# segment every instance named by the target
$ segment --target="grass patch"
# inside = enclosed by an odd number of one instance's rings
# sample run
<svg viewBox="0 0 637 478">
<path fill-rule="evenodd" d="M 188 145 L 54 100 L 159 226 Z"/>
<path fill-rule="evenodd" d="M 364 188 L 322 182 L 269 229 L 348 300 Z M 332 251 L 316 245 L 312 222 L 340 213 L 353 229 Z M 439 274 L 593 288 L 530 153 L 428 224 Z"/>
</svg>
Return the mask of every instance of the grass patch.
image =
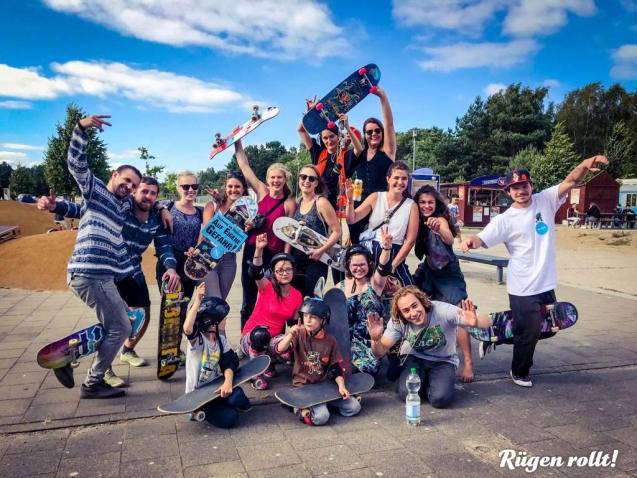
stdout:
<svg viewBox="0 0 637 478">
<path fill-rule="evenodd" d="M 612 246 L 620 246 L 629 245 L 630 243 L 630 239 L 619 239 L 609 242 L 607 242 L 607 245 Z"/>
</svg>

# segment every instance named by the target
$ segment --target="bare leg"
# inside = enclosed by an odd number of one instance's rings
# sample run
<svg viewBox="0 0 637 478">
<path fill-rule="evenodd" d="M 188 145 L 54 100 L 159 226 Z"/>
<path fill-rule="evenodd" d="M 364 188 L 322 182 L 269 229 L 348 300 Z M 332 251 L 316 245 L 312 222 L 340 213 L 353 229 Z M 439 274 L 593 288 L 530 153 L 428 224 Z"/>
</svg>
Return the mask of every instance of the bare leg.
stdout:
<svg viewBox="0 0 637 478">
<path fill-rule="evenodd" d="M 136 340 L 132 341 L 128 338 L 127 338 L 123 345 L 129 349 L 134 349 L 134 348 L 144 335 L 148 327 L 150 320 L 150 308 L 144 308 L 145 316 L 144 324 L 136 336 Z M 131 310 L 135 310 L 138 308 L 128 308 Z"/>
<path fill-rule="evenodd" d="M 465 383 L 469 383 L 474 381 L 473 364 L 471 354 L 471 338 L 468 331 L 458 326 L 457 331 L 457 337 L 464 359 L 464 368 L 460 380 Z"/>
</svg>

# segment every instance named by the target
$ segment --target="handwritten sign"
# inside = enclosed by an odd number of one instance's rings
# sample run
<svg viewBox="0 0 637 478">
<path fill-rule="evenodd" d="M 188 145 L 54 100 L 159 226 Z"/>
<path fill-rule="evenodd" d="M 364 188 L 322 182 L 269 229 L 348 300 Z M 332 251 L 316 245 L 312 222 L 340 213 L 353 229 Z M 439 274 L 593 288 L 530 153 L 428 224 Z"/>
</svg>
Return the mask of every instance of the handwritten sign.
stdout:
<svg viewBox="0 0 637 478">
<path fill-rule="evenodd" d="M 228 252 L 237 252 L 241 246 L 246 240 L 248 236 L 238 227 L 218 212 L 202 230 L 202 234 L 215 245 L 223 249 Z"/>
</svg>

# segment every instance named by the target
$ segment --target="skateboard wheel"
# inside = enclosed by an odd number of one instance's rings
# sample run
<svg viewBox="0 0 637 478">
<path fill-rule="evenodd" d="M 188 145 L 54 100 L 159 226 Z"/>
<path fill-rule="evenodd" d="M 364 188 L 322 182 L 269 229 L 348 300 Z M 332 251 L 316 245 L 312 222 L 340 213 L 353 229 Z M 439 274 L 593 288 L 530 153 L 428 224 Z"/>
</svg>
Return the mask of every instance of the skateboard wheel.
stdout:
<svg viewBox="0 0 637 478">
<path fill-rule="evenodd" d="M 173 305 L 173 301 L 171 299 L 167 299 L 165 303 L 167 307 L 168 306 L 172 306 Z"/>
<path fill-rule="evenodd" d="M 554 326 L 550 328 L 551 332 L 556 333 L 560 330 L 558 327 Z"/>
<path fill-rule="evenodd" d="M 136 335 L 131 335 L 129 338 L 129 340 L 134 341 L 136 339 Z"/>
<path fill-rule="evenodd" d="M 72 339 L 70 340 L 69 341 L 69 346 L 74 347 L 78 345 L 78 340 L 76 339 Z"/>
<path fill-rule="evenodd" d="M 310 417 L 311 413 L 312 412 L 308 409 L 302 409 L 300 413 L 303 418 L 307 418 Z"/>
<path fill-rule="evenodd" d="M 253 110 L 258 111 L 259 109 L 259 105 L 254 105 L 253 108 Z"/>
<path fill-rule="evenodd" d="M 165 367 L 167 366 L 167 362 L 164 358 L 162 361 L 161 359 L 161 367 Z"/>
<path fill-rule="evenodd" d="M 376 86 L 374 86 L 370 88 L 370 92 L 372 93 L 376 93 L 378 91 L 378 87 Z"/>
<path fill-rule="evenodd" d="M 498 342 L 498 338 L 493 336 L 491 338 L 490 336 L 490 341 L 493 342 Z"/>
<path fill-rule="evenodd" d="M 255 122 L 259 120 L 259 116 L 255 114 L 254 113 L 251 117 L 251 120 Z"/>
<path fill-rule="evenodd" d="M 190 298 L 189 297 L 185 297 L 183 300 L 183 302 L 189 302 L 190 300 Z"/>
<path fill-rule="evenodd" d="M 364 68 L 359 69 L 358 73 L 359 73 L 360 76 L 364 76 L 365 75 L 367 71 L 366 68 L 362 67 Z"/>
<path fill-rule="evenodd" d="M 221 137 L 221 133 L 220 132 L 216 132 L 215 134 L 215 138 L 218 139 L 222 138 Z"/>
<path fill-rule="evenodd" d="M 192 421 L 196 420 L 195 419 L 194 413 L 190 412 L 187 416 L 188 420 Z"/>
<path fill-rule="evenodd" d="M 319 112 L 323 110 L 324 106 L 322 103 L 317 103 L 315 107 Z"/>
<path fill-rule="evenodd" d="M 546 310 L 549 311 L 553 310 L 554 308 L 554 304 L 547 304 L 549 305 L 545 305 Z"/>
<path fill-rule="evenodd" d="M 206 415 L 205 412 L 204 412 L 200 410 L 200 411 L 195 412 L 194 417 L 196 421 L 200 422 L 204 420 L 205 420 Z"/>
<path fill-rule="evenodd" d="M 360 403 L 362 401 L 362 397 L 359 395 L 355 395 L 354 398 Z"/>
<path fill-rule="evenodd" d="M 328 129 L 331 129 L 335 127 L 335 122 L 331 121 L 327 124 Z"/>
<path fill-rule="evenodd" d="M 70 364 L 71 368 L 76 368 L 81 364 L 77 361 L 72 361 Z"/>
</svg>

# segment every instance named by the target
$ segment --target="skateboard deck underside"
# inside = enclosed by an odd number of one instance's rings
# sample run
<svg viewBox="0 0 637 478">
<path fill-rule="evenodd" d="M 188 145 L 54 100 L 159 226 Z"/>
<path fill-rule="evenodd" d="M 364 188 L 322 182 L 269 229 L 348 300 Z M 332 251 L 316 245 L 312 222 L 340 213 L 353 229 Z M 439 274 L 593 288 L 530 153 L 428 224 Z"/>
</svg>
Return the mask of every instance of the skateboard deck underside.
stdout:
<svg viewBox="0 0 637 478">
<path fill-rule="evenodd" d="M 56 341 L 46 345 L 37 353 L 37 361 L 40 366 L 44 368 L 51 369 L 61 368 L 71 363 L 74 360 L 70 353 L 69 341 L 73 339 L 78 341 L 76 348 L 76 360 L 96 352 L 105 336 L 106 332 L 102 324 L 96 324 L 92 326 L 71 334 Z M 132 311 L 128 311 L 129 318 L 134 316 L 133 330 L 132 334 L 136 335 L 143 326 L 145 319 L 144 309 L 140 308 Z"/>
<path fill-rule="evenodd" d="M 181 326 L 180 322 L 181 310 L 183 303 L 179 301 L 183 300 L 183 288 L 181 282 L 177 290 L 172 292 L 163 292 L 161 299 L 161 307 L 158 336 L 158 353 L 157 378 L 163 380 L 170 378 L 178 369 L 180 362 L 180 358 L 179 349 L 181 341 Z M 178 301 L 171 306 L 167 305 L 165 301 Z"/>
<path fill-rule="evenodd" d="M 159 406 L 158 410 L 162 412 L 175 414 L 192 412 L 196 411 L 206 404 L 219 397 L 219 395 L 213 391 L 223 384 L 225 378 L 221 376 L 200 388 L 196 389 L 172 402 Z M 239 368 L 234 375 L 232 387 L 234 388 L 246 382 L 265 371 L 270 364 L 270 359 L 266 354 L 255 358 Z"/>
<path fill-rule="evenodd" d="M 327 242 L 327 238 L 319 234 L 308 227 L 289 217 L 282 217 L 275 220 L 273 224 L 273 232 L 277 237 L 301 251 L 306 253 L 312 250 L 319 248 Z M 335 244 L 326 252 L 322 256 L 320 261 L 342 272 L 346 272 L 342 261 L 344 254 L 344 250 L 339 244 Z"/>
<path fill-rule="evenodd" d="M 353 73 L 340 83 L 316 103 L 324 105 L 322 112 L 328 116 L 330 120 L 335 122 L 340 114 L 349 112 L 353 108 L 362 100 L 369 95 L 371 87 L 378 85 L 380 78 L 380 70 L 376 64 L 369 64 L 364 67 L 367 71 L 366 75 L 371 83 L 371 85 L 364 80 L 365 77 L 360 75 L 358 70 Z M 318 134 L 327 128 L 328 121 L 323 118 L 315 106 L 303 116 L 302 120 L 305 130 L 310 134 Z"/>
<path fill-rule="evenodd" d="M 323 301 L 330 307 L 331 313 L 330 323 L 325 326 L 325 331 L 336 339 L 343 359 L 343 365 L 347 378 L 351 373 L 351 347 L 346 299 L 345 294 L 339 289 L 330 289 L 324 294 Z"/>
<path fill-rule="evenodd" d="M 321 404 L 337 400 L 342 398 L 338 390 L 338 385 L 332 380 L 325 381 L 308 385 L 298 388 L 275 392 L 276 398 L 286 405 L 294 408 L 305 409 Z M 375 382 L 373 376 L 365 373 L 359 373 L 346 376 L 345 381 L 345 386 L 351 395 L 361 394 L 369 391 L 373 386 Z"/>
<path fill-rule="evenodd" d="M 514 318 L 511 310 L 492 313 L 493 326 L 487 329 L 470 328 L 469 331 L 472 336 L 478 340 L 488 342 L 494 341 L 494 339 L 501 340 L 509 339 L 514 337 L 513 330 L 513 324 Z M 543 320 L 541 328 L 541 333 L 550 332 L 553 325 L 552 316 L 556 326 L 561 330 L 568 328 L 574 325 L 578 318 L 578 313 L 576 308 L 573 304 L 566 302 L 559 302 L 551 304 L 554 308 L 543 306 L 542 311 Z"/>
<path fill-rule="evenodd" d="M 260 118 L 256 120 L 251 119 L 242 125 L 237 127 L 223 139 L 223 144 L 217 147 L 213 147 L 209 157 L 210 160 L 216 155 L 231 146 L 237 141 L 241 139 L 266 121 L 273 118 L 278 115 L 280 111 L 278 107 L 269 107 L 263 110 L 259 110 Z"/>
</svg>

